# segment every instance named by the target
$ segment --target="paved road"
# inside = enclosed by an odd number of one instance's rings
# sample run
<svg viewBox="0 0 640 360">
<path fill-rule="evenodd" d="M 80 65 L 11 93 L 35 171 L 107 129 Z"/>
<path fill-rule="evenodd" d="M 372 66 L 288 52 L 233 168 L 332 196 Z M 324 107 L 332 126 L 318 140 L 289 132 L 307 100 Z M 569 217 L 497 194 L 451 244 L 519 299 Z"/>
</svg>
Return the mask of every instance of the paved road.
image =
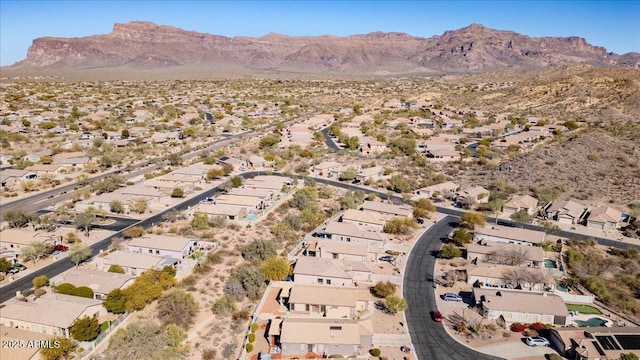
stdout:
<svg viewBox="0 0 640 360">
<path fill-rule="evenodd" d="M 328 133 L 328 127 L 320 131 L 322 132 L 325 139 L 325 143 L 328 148 L 333 152 L 337 152 L 342 149 L 335 143 L 335 142 Z"/>
<path fill-rule="evenodd" d="M 437 252 L 445 239 L 457 224 L 457 218 L 452 216 L 446 216 L 425 232 L 415 245 L 409 257 L 405 268 L 403 292 L 408 305 L 406 313 L 407 324 L 413 345 L 418 359 L 466 360 L 471 359 L 489 360 L 498 358 L 477 352 L 459 343 L 449 336 L 441 324 L 431 320 L 430 312 L 436 310 L 436 303 L 433 276 Z"/>
</svg>

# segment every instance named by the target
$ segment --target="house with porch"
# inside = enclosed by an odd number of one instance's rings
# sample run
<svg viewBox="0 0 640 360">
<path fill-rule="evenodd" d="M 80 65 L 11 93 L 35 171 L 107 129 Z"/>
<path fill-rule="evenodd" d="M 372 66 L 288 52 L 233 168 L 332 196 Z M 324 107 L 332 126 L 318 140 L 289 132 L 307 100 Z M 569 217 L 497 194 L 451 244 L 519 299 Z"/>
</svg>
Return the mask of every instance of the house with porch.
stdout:
<svg viewBox="0 0 640 360">
<path fill-rule="evenodd" d="M 282 355 L 288 358 L 296 357 L 303 358 L 307 355 L 334 357 L 340 356 L 347 357 L 360 355 L 360 348 L 372 345 L 373 333 L 372 319 L 360 320 L 313 318 L 305 318 L 287 317 L 281 322 L 280 339 L 280 346 Z"/>
<path fill-rule="evenodd" d="M 294 284 L 289 291 L 288 298 L 283 299 L 289 309 L 288 316 L 320 317 L 337 319 L 344 318 L 348 318 L 355 319 L 365 312 L 373 310 L 365 290 L 352 287 L 328 287 L 320 285 L 306 285 Z"/>
<path fill-rule="evenodd" d="M 614 230 L 618 228 L 622 222 L 622 213 L 616 209 L 609 207 L 593 207 L 589 212 L 586 218 L 586 226 L 589 228 L 601 230 L 609 229 Z"/>
<path fill-rule="evenodd" d="M 24 301 L 14 301 L 7 303 L 0 313 L 0 325 L 6 326 L 54 336 L 60 336 L 68 338 L 71 335 L 69 331 L 74 322 L 79 318 L 87 316 L 99 319 L 103 319 L 107 313 L 106 309 L 102 305 L 102 300 L 90 299 L 82 297 L 52 293 L 48 293 L 34 300 Z"/>
<path fill-rule="evenodd" d="M 502 212 L 505 216 L 509 216 L 519 211 L 525 211 L 531 216 L 535 215 L 538 209 L 537 207 L 538 201 L 537 199 L 529 195 L 516 195 L 510 199 L 503 205 Z"/>
<path fill-rule="evenodd" d="M 371 282 L 372 269 L 365 263 L 354 261 L 312 257 L 303 256 L 298 258 L 294 266 L 293 275 L 293 279 L 296 284 L 306 284 L 311 285 L 316 284 L 334 286 L 353 286 L 358 282 Z"/>
<path fill-rule="evenodd" d="M 564 224 L 583 224 L 589 208 L 590 207 L 574 199 L 570 199 L 568 200 L 557 200 L 548 205 L 545 210 L 547 219 L 551 219 Z"/>
<path fill-rule="evenodd" d="M 150 234 L 146 234 L 142 237 L 131 239 L 127 246 L 127 251 L 134 253 L 147 254 L 164 257 L 165 256 L 180 259 L 184 259 L 198 249 L 199 244 L 197 240 L 193 239 L 171 236 Z"/>
<path fill-rule="evenodd" d="M 506 324 L 517 322 L 527 323 L 538 322 L 563 326 L 567 324 L 569 313 L 563 300 L 560 296 L 548 293 L 488 288 L 473 288 L 473 298 L 475 302 L 479 304 L 484 318 L 498 320 Z"/>
</svg>

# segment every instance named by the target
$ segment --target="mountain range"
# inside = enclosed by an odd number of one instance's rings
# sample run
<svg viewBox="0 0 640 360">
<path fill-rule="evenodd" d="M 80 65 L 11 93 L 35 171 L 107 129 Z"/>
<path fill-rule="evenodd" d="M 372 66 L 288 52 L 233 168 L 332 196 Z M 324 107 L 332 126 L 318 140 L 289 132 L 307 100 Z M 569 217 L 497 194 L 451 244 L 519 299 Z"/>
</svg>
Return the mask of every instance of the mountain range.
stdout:
<svg viewBox="0 0 640 360">
<path fill-rule="evenodd" d="M 328 35 L 320 36 L 290 36 L 271 33 L 261 37 L 229 37 L 183 30 L 175 27 L 139 21 L 124 24 L 116 23 L 111 33 L 77 38 L 61 38 L 47 37 L 35 39 L 29 49 L 26 59 L 2 69 L 5 74 L 52 74 L 78 71 L 114 74 L 121 72 L 169 71 L 175 73 L 197 71 L 201 73 L 248 72 L 286 72 L 291 73 L 376 75 L 430 73 L 463 73 L 505 68 L 529 69 L 577 63 L 599 66 L 613 66 L 640 69 L 640 53 L 614 54 L 602 47 L 594 46 L 579 37 L 546 37 L 534 38 L 511 31 L 495 30 L 476 24 L 428 38 L 418 37 L 396 32 L 379 32 L 341 37 Z"/>
</svg>

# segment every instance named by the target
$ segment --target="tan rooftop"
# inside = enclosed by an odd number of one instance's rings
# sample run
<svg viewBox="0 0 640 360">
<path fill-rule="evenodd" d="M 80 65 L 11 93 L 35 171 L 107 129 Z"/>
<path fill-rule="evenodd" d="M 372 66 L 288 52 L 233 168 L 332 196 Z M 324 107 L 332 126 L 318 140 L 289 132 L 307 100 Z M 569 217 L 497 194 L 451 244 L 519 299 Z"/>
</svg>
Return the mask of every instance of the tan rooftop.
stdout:
<svg viewBox="0 0 640 360">
<path fill-rule="evenodd" d="M 40 359 L 36 355 L 40 348 L 36 347 L 30 347 L 26 346 L 27 343 L 31 341 L 45 341 L 51 338 L 51 334 L 44 334 L 22 329 L 13 328 L 6 326 L 0 326 L 0 337 L 4 343 L 5 342 L 19 344 L 26 344 L 24 346 L 15 346 L 17 347 L 4 346 L 0 347 L 0 359 L 21 360 L 25 360 Z"/>
<path fill-rule="evenodd" d="M 364 210 L 376 212 L 383 214 L 387 214 L 395 216 L 404 216 L 411 217 L 413 213 L 412 207 L 405 205 L 398 205 L 385 203 L 377 201 L 365 201 L 362 206 L 363 211 Z"/>
<path fill-rule="evenodd" d="M 544 260 L 544 248 L 537 246 L 526 246 L 515 244 L 511 244 L 487 241 L 486 244 L 467 244 L 467 252 L 470 254 L 488 254 L 492 252 L 503 253 L 507 253 L 513 251 L 524 251 L 527 260 L 541 262 Z"/>
<path fill-rule="evenodd" d="M 475 234 L 503 238 L 503 239 L 512 240 L 537 244 L 544 242 L 545 236 L 544 232 L 519 228 L 496 226 L 490 228 L 478 227 L 474 229 Z"/>
<path fill-rule="evenodd" d="M 3 308 L 0 317 L 4 319 L 8 319 L 61 328 L 69 328 L 73 323 L 88 307 L 102 304 L 102 300 L 97 300 L 76 296 L 48 293 L 31 302 L 16 301 L 10 302 Z"/>
<path fill-rule="evenodd" d="M 347 344 L 360 345 L 360 325 L 358 320 L 320 319 L 316 318 L 312 319 L 302 318 L 287 318 L 282 321 L 281 340 L 282 343 L 304 344 Z M 372 321 L 370 319 L 363 321 Z M 300 352 L 306 352 L 306 348 L 305 350 Z"/>
<path fill-rule="evenodd" d="M 599 222 L 604 223 L 609 222 L 616 223 L 620 221 L 622 213 L 614 208 L 608 207 L 596 207 L 592 209 L 587 221 Z"/>
<path fill-rule="evenodd" d="M 365 264 L 361 262 L 344 260 L 310 257 L 299 257 L 294 268 L 294 274 L 307 275 L 314 275 L 328 277 L 348 279 L 353 279 L 349 272 L 353 271 L 364 272 L 372 272 L 372 270 Z"/>
<path fill-rule="evenodd" d="M 376 231 L 371 231 L 362 228 L 354 224 L 342 222 L 333 221 L 328 223 L 324 231 L 325 233 L 333 235 L 339 235 L 362 238 L 364 239 L 378 241 L 385 241 L 385 237 L 383 234 Z"/>
<path fill-rule="evenodd" d="M 357 300 L 357 293 L 358 289 L 353 287 L 329 287 L 321 285 L 302 285 L 294 284 L 290 291 L 289 299 L 289 303 L 296 304 L 302 304 L 323 305 L 334 306 L 355 307 Z"/>
<path fill-rule="evenodd" d="M 164 258 L 156 256 L 138 253 L 134 253 L 117 250 L 104 256 L 104 262 L 109 265 L 116 264 L 125 267 L 129 267 L 139 269 L 149 269 L 154 268 L 164 261 Z"/>
<path fill-rule="evenodd" d="M 324 252 L 353 255 L 356 255 L 366 257 L 367 255 L 369 246 L 366 244 L 329 240 L 317 240 L 315 245 L 316 249 L 322 248 Z"/>
<path fill-rule="evenodd" d="M 342 216 L 343 221 L 351 221 L 365 223 L 369 224 L 374 225 L 384 226 L 385 220 L 383 216 L 374 212 L 365 211 L 361 211 L 353 209 L 348 209 Z"/>
<path fill-rule="evenodd" d="M 184 238 L 180 237 L 172 236 L 149 234 L 146 234 L 142 237 L 138 238 L 134 238 L 129 241 L 129 245 L 133 246 L 165 250 L 170 251 L 181 251 L 190 246 L 190 243 L 195 242 L 195 239 Z"/>
<path fill-rule="evenodd" d="M 565 304 L 562 298 L 554 294 L 524 291 L 500 289 L 478 288 L 472 288 L 476 301 L 481 301 L 484 308 L 488 310 L 518 312 L 523 313 L 568 316 L 569 314 Z"/>
<path fill-rule="evenodd" d="M 78 287 L 81 286 L 86 286 L 91 288 L 95 292 L 105 294 L 116 288 L 122 288 L 126 283 L 135 278 L 133 275 L 116 273 L 84 268 L 72 268 L 72 269 L 62 274 L 56 278 L 56 284 L 69 283 Z"/>
<path fill-rule="evenodd" d="M 520 196 L 515 196 L 508 201 L 504 205 L 505 207 L 516 208 L 532 208 L 536 207 L 538 203 L 537 199 L 529 195 L 518 195 Z"/>
</svg>

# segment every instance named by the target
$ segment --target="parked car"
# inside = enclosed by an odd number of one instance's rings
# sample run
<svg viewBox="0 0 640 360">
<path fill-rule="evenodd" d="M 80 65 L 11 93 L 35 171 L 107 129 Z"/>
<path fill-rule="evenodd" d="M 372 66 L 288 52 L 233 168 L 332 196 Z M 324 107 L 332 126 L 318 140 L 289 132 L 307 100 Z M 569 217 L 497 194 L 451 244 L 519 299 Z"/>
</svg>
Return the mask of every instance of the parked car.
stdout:
<svg viewBox="0 0 640 360">
<path fill-rule="evenodd" d="M 431 316 L 434 321 L 438 322 L 442 322 L 442 315 L 440 311 L 431 311 Z"/>
<path fill-rule="evenodd" d="M 550 345 L 549 341 L 545 338 L 538 336 L 534 336 L 536 337 L 528 337 L 525 339 L 525 343 L 529 346 L 550 346 Z"/>
<path fill-rule="evenodd" d="M 395 259 L 395 257 L 391 255 L 387 255 L 380 257 L 379 260 L 382 261 L 393 262 Z"/>
<path fill-rule="evenodd" d="M 456 294 L 452 293 L 445 293 L 443 297 L 444 300 L 447 301 L 452 301 L 461 302 L 463 301 L 462 297 Z"/>
<path fill-rule="evenodd" d="M 55 246 L 53 250 L 55 251 L 62 252 L 68 251 L 68 246 L 60 244 L 59 244 Z"/>
<path fill-rule="evenodd" d="M 27 269 L 26 266 L 25 266 L 21 264 L 17 263 L 13 265 L 12 266 L 8 272 L 10 274 L 15 274 L 19 272 Z"/>
<path fill-rule="evenodd" d="M 214 198 L 211 197 L 207 197 L 199 201 L 199 204 L 214 204 L 215 202 Z"/>
<path fill-rule="evenodd" d="M 416 218 L 416 222 L 421 225 L 424 224 L 425 220 L 424 222 L 424 219 L 420 218 Z"/>
<path fill-rule="evenodd" d="M 246 167 L 241 167 L 240 166 L 239 171 L 241 171 L 243 172 L 247 170 Z"/>
</svg>

